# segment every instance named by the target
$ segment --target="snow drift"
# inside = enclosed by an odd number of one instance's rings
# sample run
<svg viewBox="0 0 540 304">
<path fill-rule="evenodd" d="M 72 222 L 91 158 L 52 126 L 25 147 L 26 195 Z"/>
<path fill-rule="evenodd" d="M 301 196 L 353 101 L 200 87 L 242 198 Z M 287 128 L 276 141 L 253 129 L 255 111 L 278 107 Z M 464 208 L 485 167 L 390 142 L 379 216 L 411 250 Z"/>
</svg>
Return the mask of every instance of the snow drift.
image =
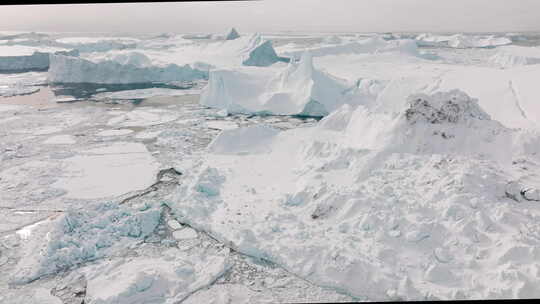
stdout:
<svg viewBox="0 0 540 304">
<path fill-rule="evenodd" d="M 128 58 L 121 63 L 117 61 L 109 60 L 94 62 L 85 59 L 58 55 L 51 55 L 50 59 L 51 61 L 48 80 L 52 83 L 94 83 L 117 84 L 143 83 L 162 82 L 160 83 L 190 81 L 207 78 L 207 72 L 191 68 L 189 65 L 180 66 L 173 64 L 165 66 L 145 65 L 148 61 L 147 57 L 144 61 L 140 58 L 142 54 L 138 54 L 134 60 Z"/>
</svg>

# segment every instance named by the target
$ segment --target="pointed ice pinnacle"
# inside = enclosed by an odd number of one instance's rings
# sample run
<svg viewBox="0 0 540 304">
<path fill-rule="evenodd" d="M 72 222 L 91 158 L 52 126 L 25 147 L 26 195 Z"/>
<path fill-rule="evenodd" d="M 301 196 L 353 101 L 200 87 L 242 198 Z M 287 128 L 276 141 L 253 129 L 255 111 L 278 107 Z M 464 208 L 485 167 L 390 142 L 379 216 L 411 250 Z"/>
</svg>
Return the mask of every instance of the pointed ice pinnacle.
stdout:
<svg viewBox="0 0 540 304">
<path fill-rule="evenodd" d="M 240 36 L 236 30 L 235 28 L 232 28 L 228 35 L 226 36 L 226 40 L 233 40 L 239 38 Z"/>
<path fill-rule="evenodd" d="M 289 62 L 290 58 L 280 57 L 278 56 L 275 51 L 270 40 L 267 40 L 252 50 L 249 54 L 249 58 L 243 61 L 243 65 L 250 66 L 260 66 L 262 67 L 271 65 L 276 62 L 280 61 L 285 62 Z"/>
</svg>

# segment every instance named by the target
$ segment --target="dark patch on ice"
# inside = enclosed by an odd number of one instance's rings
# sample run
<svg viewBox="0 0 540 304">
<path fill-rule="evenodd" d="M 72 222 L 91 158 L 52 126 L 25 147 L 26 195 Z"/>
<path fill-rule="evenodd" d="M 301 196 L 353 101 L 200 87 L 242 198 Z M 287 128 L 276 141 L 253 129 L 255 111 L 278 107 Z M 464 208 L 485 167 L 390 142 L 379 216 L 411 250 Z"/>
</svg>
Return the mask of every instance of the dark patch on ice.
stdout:
<svg viewBox="0 0 540 304">
<path fill-rule="evenodd" d="M 87 285 L 87 281 L 84 275 L 79 275 L 74 277 L 71 275 L 66 276 L 60 283 L 51 290 L 50 294 L 57 297 L 65 304 L 84 304 L 86 295 Z"/>
</svg>

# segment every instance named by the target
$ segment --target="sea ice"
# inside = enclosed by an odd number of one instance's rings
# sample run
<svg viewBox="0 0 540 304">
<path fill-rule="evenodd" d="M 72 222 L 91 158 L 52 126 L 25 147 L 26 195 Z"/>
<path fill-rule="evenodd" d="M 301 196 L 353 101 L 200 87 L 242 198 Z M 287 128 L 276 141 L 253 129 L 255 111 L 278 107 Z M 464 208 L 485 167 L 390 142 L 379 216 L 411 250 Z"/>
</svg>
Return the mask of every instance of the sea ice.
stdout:
<svg viewBox="0 0 540 304">
<path fill-rule="evenodd" d="M 157 125 L 162 124 L 176 120 L 179 116 L 179 114 L 173 111 L 150 107 L 140 107 L 127 113 L 118 115 L 110 119 L 107 123 L 107 125 L 112 126 L 124 127 L 147 126 Z"/>
<path fill-rule="evenodd" d="M 43 144 L 62 145 L 71 145 L 76 143 L 76 139 L 73 136 L 69 135 L 55 135 L 57 136 L 53 136 L 44 141 Z"/>
<path fill-rule="evenodd" d="M 23 255 L 11 277 L 13 283 L 24 284 L 48 275 L 55 274 L 86 262 L 103 258 L 113 252 L 121 249 L 141 240 L 150 235 L 158 224 L 161 214 L 159 206 L 149 206 L 143 210 L 134 210 L 129 207 L 111 203 L 104 203 L 96 205 L 87 205 L 84 210 L 71 209 L 66 213 L 33 229 L 32 236 L 28 238 L 22 246 Z"/>
<path fill-rule="evenodd" d="M 130 134 L 134 132 L 133 130 L 127 129 L 119 129 L 115 130 L 105 130 L 100 132 L 95 135 L 105 137 L 112 136 L 120 136 Z"/>
<path fill-rule="evenodd" d="M 145 146 L 139 143 L 116 142 L 107 146 L 82 151 L 77 155 L 64 160 L 65 171 L 52 186 L 56 188 L 65 189 L 69 198 L 89 199 L 116 196 L 132 191 L 145 189 L 155 182 L 155 177 L 159 168 L 159 164 L 148 151 Z"/>
</svg>

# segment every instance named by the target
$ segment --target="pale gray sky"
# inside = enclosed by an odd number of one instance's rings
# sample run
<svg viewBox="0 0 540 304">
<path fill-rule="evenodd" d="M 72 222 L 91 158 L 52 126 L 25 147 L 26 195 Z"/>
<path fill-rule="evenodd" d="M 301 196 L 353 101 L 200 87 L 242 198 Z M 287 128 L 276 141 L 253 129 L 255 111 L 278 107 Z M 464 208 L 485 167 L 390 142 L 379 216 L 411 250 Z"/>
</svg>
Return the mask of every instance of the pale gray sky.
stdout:
<svg viewBox="0 0 540 304">
<path fill-rule="evenodd" d="M 147 3 L 9 6 L 0 7 L 0 30 L 79 32 L 130 32 L 134 33 L 189 32 L 225 32 L 234 25 L 240 32 L 305 31 L 343 31 L 364 32 L 389 31 L 540 31 L 540 0 L 264 0 L 249 2 Z"/>
</svg>

